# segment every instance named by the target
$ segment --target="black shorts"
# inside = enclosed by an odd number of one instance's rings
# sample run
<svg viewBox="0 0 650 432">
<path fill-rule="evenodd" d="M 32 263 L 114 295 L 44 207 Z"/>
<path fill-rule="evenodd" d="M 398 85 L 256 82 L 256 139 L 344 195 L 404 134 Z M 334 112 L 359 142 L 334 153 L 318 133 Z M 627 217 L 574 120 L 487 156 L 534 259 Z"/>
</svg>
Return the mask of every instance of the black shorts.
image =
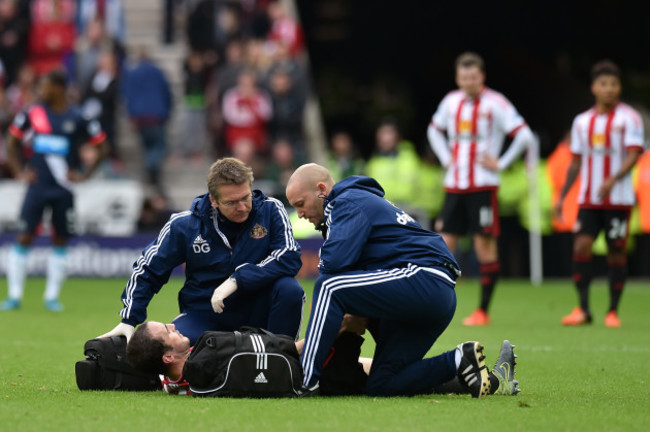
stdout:
<svg viewBox="0 0 650 432">
<path fill-rule="evenodd" d="M 33 234 L 40 223 L 45 209 L 50 207 L 52 214 L 52 225 L 57 236 L 69 238 L 74 232 L 74 225 L 75 219 L 73 194 L 68 190 L 61 187 L 49 188 L 45 188 L 37 184 L 29 186 L 22 207 L 20 215 L 20 231 Z"/>
<path fill-rule="evenodd" d="M 444 204 L 441 213 L 442 226 L 439 230 L 440 232 L 459 235 L 470 234 L 478 234 L 488 236 L 497 237 L 500 233 L 500 228 L 498 214 L 497 190 L 488 190 L 468 193 L 447 193 L 445 197 Z"/>
<path fill-rule="evenodd" d="M 631 211 L 629 209 L 621 210 L 593 209 L 579 209 L 577 220 L 577 227 L 576 234 L 586 234 L 596 239 L 601 230 L 605 229 L 605 235 L 607 243 L 609 249 L 625 249 L 629 231 L 629 219 Z"/>
</svg>

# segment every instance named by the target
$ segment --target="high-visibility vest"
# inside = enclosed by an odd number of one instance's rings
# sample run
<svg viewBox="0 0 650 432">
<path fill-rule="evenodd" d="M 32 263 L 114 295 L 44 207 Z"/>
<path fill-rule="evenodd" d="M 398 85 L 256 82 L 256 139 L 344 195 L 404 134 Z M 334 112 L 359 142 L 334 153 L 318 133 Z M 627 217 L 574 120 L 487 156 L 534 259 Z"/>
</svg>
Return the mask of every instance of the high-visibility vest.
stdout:
<svg viewBox="0 0 650 432">
<path fill-rule="evenodd" d="M 547 235 L 552 233 L 551 215 L 552 211 L 552 198 L 551 185 L 547 181 L 547 160 L 540 159 L 534 171 L 528 174 L 528 176 L 536 175 L 537 185 L 537 196 L 535 199 L 539 199 L 539 207 L 540 213 L 539 217 L 532 220 L 530 216 L 531 206 L 531 198 L 527 189 L 519 202 L 518 209 L 520 225 L 530 232 L 531 228 L 536 228 L 543 235 Z M 533 227 L 530 222 L 534 223 L 537 221 L 538 226 Z M 527 180 L 526 170 L 522 174 Z"/>
<path fill-rule="evenodd" d="M 443 168 L 438 165 L 423 162 L 420 165 L 416 187 L 415 200 L 413 206 L 423 211 L 427 217 L 432 218 L 438 215 L 441 211 L 445 195 L 445 192 L 443 184 L 444 172 Z"/>
<path fill-rule="evenodd" d="M 565 140 L 558 144 L 557 148 L 553 152 L 547 159 L 547 177 L 552 189 L 552 206 L 556 202 L 565 183 L 567 171 L 573 157 L 570 148 L 569 142 Z M 552 216 L 552 225 L 555 232 L 571 232 L 576 223 L 579 206 L 578 205 L 578 197 L 580 186 L 580 176 L 579 174 L 565 198 L 563 204 L 561 221 Z"/>
<path fill-rule="evenodd" d="M 499 216 L 517 216 L 520 204 L 522 200 L 528 199 L 528 183 L 525 163 L 523 159 L 519 159 L 506 169 L 499 173 L 500 181 L 500 185 L 497 193 L 499 208 Z"/>
<path fill-rule="evenodd" d="M 299 218 L 297 211 L 289 211 L 289 217 L 295 239 L 299 240 L 303 239 L 316 238 L 322 238 L 322 234 L 314 228 L 313 224 L 307 220 Z"/>
<path fill-rule="evenodd" d="M 330 172 L 335 182 L 338 182 L 345 178 L 349 176 L 356 175 L 363 175 L 365 172 L 365 161 L 360 158 L 351 158 L 349 161 L 349 165 L 346 170 L 343 170 L 341 166 L 333 154 L 330 154 L 326 163 L 326 166 Z"/>
<path fill-rule="evenodd" d="M 417 184 L 419 180 L 420 164 L 420 158 L 411 142 L 407 141 L 401 141 L 398 145 L 396 156 L 388 156 L 376 154 L 371 157 L 366 166 L 366 172 L 368 176 L 374 178 L 380 183 L 384 190 L 386 199 L 390 200 L 398 205 L 406 204 L 413 205 L 417 200 Z"/>
</svg>

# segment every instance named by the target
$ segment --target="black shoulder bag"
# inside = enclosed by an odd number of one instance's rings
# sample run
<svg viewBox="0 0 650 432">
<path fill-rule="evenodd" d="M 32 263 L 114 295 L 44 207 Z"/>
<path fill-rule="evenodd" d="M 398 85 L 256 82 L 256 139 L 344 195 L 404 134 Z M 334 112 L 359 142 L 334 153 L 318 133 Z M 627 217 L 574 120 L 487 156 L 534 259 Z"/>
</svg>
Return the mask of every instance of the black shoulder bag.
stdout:
<svg viewBox="0 0 650 432">
<path fill-rule="evenodd" d="M 128 363 L 126 356 L 126 338 L 122 336 L 90 339 L 85 343 L 84 350 L 85 360 L 76 362 L 75 371 L 77 385 L 80 390 L 113 390 L 136 391 L 152 391 L 161 389 L 161 382 L 157 374 L 148 374 L 137 371 Z"/>
<path fill-rule="evenodd" d="M 262 329 L 247 327 L 242 327 L 239 331 L 231 332 L 207 331 L 199 338 L 185 364 L 183 374 L 190 386 L 191 395 L 201 397 L 218 397 L 222 396 L 235 397 L 265 398 L 296 397 L 302 383 L 302 369 L 293 338 L 274 334 Z"/>
</svg>

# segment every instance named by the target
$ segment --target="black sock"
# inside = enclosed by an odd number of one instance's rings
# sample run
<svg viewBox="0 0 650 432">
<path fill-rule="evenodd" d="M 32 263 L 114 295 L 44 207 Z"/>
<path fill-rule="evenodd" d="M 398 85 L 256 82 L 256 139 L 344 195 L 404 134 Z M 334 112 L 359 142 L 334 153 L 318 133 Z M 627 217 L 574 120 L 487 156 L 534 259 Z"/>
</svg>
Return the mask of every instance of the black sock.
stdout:
<svg viewBox="0 0 650 432">
<path fill-rule="evenodd" d="M 609 311 L 616 311 L 618 307 L 623 290 L 627 275 L 626 261 L 621 261 L 623 262 L 609 263 L 609 277 L 610 299 L 610 304 Z"/>
<path fill-rule="evenodd" d="M 463 386 L 457 376 L 452 379 L 435 387 L 433 392 L 437 394 L 460 394 L 469 393 L 469 390 Z"/>
<path fill-rule="evenodd" d="M 593 277 L 592 268 L 591 256 L 582 256 L 574 255 L 573 260 L 573 279 L 579 295 L 580 306 L 585 313 L 589 316 L 591 315 L 589 307 L 589 289 L 592 278 Z"/>
<path fill-rule="evenodd" d="M 479 265 L 479 268 L 481 287 L 481 295 L 480 308 L 486 312 L 487 312 L 498 276 L 500 268 L 500 261 L 489 263 Z"/>
<path fill-rule="evenodd" d="M 468 389 L 462 385 L 458 377 L 454 377 L 452 380 L 445 382 L 434 388 L 433 393 L 440 394 L 465 394 L 470 393 Z M 499 387 L 499 381 L 497 377 L 490 371 L 488 375 L 491 387 L 489 393 L 490 394 L 494 394 Z"/>
</svg>

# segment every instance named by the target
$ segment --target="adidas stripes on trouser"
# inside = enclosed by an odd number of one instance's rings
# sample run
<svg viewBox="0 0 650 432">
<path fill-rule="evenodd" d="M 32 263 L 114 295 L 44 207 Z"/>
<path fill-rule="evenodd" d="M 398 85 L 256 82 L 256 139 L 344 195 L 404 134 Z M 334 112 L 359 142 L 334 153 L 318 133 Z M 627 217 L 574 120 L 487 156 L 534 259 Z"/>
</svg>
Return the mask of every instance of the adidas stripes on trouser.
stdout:
<svg viewBox="0 0 650 432">
<path fill-rule="evenodd" d="M 434 268 L 424 268 L 410 265 L 406 268 L 371 271 L 355 271 L 334 275 L 323 275 L 316 281 L 305 345 L 301 360 L 304 372 L 304 386 L 311 387 L 318 382 L 323 365 L 337 336 L 345 313 L 370 318 L 371 324 L 369 328 L 376 343 L 376 348 L 366 390 L 368 394 L 385 396 L 430 393 L 434 387 L 453 378 L 456 372 L 453 350 L 431 358 L 422 359 L 449 324 L 455 312 L 456 302 L 454 283 L 446 273 Z"/>
</svg>

